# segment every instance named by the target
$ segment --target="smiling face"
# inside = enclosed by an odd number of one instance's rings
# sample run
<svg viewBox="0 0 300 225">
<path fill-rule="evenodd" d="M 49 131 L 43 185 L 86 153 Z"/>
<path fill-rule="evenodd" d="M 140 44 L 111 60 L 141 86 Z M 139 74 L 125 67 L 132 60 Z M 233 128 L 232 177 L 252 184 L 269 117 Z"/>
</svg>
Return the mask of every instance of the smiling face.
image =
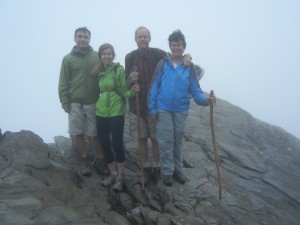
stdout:
<svg viewBox="0 0 300 225">
<path fill-rule="evenodd" d="M 101 54 L 101 61 L 106 68 L 109 65 L 113 62 L 114 56 L 112 48 L 107 48 L 103 50 Z"/>
<path fill-rule="evenodd" d="M 183 54 L 185 49 L 184 44 L 181 40 L 177 40 L 179 41 L 172 41 L 170 44 L 170 49 L 173 56 L 173 57 L 178 58 L 180 58 Z"/>
<path fill-rule="evenodd" d="M 149 46 L 149 44 L 151 40 L 150 32 L 145 28 L 138 28 L 136 31 L 135 36 L 135 40 L 139 49 L 143 50 L 148 48 Z"/>
<path fill-rule="evenodd" d="M 81 31 L 77 31 L 75 35 L 74 42 L 75 40 L 76 45 L 79 50 L 84 50 L 88 48 L 90 41 L 90 34 L 86 31 L 87 32 Z"/>
</svg>

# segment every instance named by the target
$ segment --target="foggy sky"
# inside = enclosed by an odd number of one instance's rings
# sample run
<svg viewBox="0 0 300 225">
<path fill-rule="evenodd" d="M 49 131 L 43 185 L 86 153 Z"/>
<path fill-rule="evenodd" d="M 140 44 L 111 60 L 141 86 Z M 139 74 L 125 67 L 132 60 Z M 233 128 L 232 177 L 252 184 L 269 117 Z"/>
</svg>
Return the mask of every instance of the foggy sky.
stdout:
<svg viewBox="0 0 300 225">
<path fill-rule="evenodd" d="M 149 28 L 152 36 L 151 47 L 157 47 L 170 52 L 167 40 L 170 33 L 177 29 L 181 30 L 186 37 L 187 47 L 185 52 L 192 54 L 193 62 L 200 65 L 206 70 L 200 83 L 203 90 L 209 92 L 212 88 L 218 97 L 242 108 L 258 119 L 279 126 L 300 138 L 299 74 L 300 44 L 300 1 L 294 0 L 221 0 L 199 1 L 157 0 L 148 1 L 138 0 L 111 1 L 91 0 L 87 1 L 69 0 L 60 1 L 56 0 L 28 0 L 24 1 L 12 0 L 0 0 L 0 20 L 1 30 L 0 41 L 2 45 L 0 89 L 1 95 L 0 126 L 2 132 L 9 131 L 31 130 L 43 138 L 44 142 L 53 142 L 53 137 L 59 135 L 67 136 L 67 115 L 61 108 L 57 90 L 59 74 L 62 59 L 74 46 L 74 32 L 77 27 L 85 26 L 92 31 L 91 46 L 97 51 L 100 45 L 107 42 L 115 46 L 116 56 L 115 61 L 124 65 L 125 54 L 137 48 L 134 39 L 134 30 L 141 25 Z"/>
</svg>

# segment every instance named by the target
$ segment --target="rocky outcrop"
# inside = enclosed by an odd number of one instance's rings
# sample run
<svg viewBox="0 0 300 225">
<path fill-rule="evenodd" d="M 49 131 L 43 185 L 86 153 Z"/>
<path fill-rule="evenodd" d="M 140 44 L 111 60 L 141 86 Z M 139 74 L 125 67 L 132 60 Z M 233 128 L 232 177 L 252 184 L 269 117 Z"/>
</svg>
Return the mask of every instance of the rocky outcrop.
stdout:
<svg viewBox="0 0 300 225">
<path fill-rule="evenodd" d="M 221 165 L 222 187 L 222 200 L 218 199 L 218 186 L 209 121 L 209 107 L 200 107 L 192 104 L 184 140 L 184 171 L 187 181 L 184 185 L 174 182 L 173 187 L 166 187 L 160 180 L 156 186 L 150 181 L 143 191 L 139 182 L 137 144 L 133 129 L 126 123 L 124 134 L 126 153 L 126 186 L 122 193 L 115 193 L 111 189 L 102 187 L 100 183 L 104 177 L 94 171 L 92 177 L 82 177 L 78 172 L 79 165 L 76 150 L 70 138 L 58 136 L 54 138 L 55 143 L 45 144 L 41 138 L 30 131 L 8 132 L 1 134 L 0 149 L 0 220 L 2 225 L 19 225 L 23 224 L 42 225 L 56 225 L 60 224 L 83 225 L 101 224 L 120 225 L 138 224 L 165 225 L 169 224 L 204 225 L 295 225 L 300 223 L 300 196 L 299 192 L 300 182 L 300 140 L 280 128 L 255 119 L 248 112 L 219 99 L 215 109 L 215 130 Z M 90 158 L 94 156 L 90 148 Z"/>
</svg>

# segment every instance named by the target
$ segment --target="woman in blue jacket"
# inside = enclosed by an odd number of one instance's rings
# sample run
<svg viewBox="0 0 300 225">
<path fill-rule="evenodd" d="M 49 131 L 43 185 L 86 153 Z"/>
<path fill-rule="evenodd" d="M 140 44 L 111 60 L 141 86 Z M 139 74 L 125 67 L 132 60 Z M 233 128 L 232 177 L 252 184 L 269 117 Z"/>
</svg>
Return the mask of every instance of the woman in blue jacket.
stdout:
<svg viewBox="0 0 300 225">
<path fill-rule="evenodd" d="M 185 183 L 185 178 L 182 172 L 183 168 L 183 161 L 182 152 L 183 148 L 182 143 L 186 121 L 190 104 L 190 97 L 192 96 L 195 102 L 199 105 L 208 106 L 210 101 L 214 101 L 214 99 L 205 96 L 202 91 L 199 85 L 199 82 L 196 76 L 196 72 L 192 64 L 188 67 L 183 67 L 183 56 L 186 46 L 185 38 L 180 30 L 175 30 L 169 37 L 169 46 L 172 54 L 163 59 L 157 64 L 149 91 L 148 101 L 149 113 L 151 117 L 156 118 L 156 134 L 159 148 L 162 177 L 163 181 L 166 185 L 171 186 L 173 182 L 173 178 L 182 184 Z"/>
</svg>

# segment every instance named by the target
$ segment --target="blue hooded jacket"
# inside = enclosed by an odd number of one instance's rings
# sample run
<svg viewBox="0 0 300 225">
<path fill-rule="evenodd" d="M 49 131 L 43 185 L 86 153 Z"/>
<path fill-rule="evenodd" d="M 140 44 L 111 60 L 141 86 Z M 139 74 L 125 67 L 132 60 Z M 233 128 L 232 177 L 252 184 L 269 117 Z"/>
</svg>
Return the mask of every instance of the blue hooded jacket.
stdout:
<svg viewBox="0 0 300 225">
<path fill-rule="evenodd" d="M 182 59 L 174 69 L 173 63 L 170 57 L 166 57 L 157 64 L 149 91 L 148 96 L 148 106 L 150 115 L 156 114 L 158 109 L 159 109 L 171 112 L 175 112 L 188 111 L 190 106 L 190 101 L 191 95 L 198 106 L 199 105 L 203 105 L 207 106 L 209 104 L 207 97 L 203 93 L 200 87 L 193 64 L 188 67 L 183 67 Z"/>
</svg>

